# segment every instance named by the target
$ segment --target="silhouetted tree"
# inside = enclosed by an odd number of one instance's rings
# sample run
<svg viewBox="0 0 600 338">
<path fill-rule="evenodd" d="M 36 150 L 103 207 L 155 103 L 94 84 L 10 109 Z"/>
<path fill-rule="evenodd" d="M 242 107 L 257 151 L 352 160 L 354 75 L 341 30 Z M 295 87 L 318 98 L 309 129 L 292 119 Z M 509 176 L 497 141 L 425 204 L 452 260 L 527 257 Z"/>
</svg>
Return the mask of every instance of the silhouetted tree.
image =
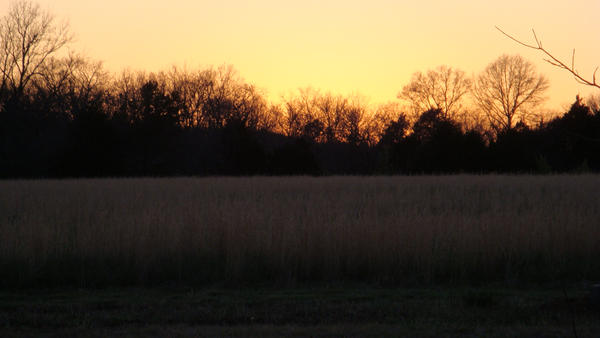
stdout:
<svg viewBox="0 0 600 338">
<path fill-rule="evenodd" d="M 234 122 L 229 123 L 223 130 L 223 139 L 225 154 L 225 160 L 223 172 L 233 175 L 251 175 L 264 174 L 266 170 L 267 157 L 262 146 L 259 142 L 256 135 L 255 130 L 248 128 L 241 121 L 236 123 Z"/>
<path fill-rule="evenodd" d="M 270 159 L 270 173 L 277 175 L 318 175 L 320 172 L 319 166 L 316 159 L 311 146 L 311 143 L 304 139 L 300 138 L 296 139 L 290 139 L 282 146 L 274 151 Z"/>
<path fill-rule="evenodd" d="M 600 94 L 593 94 L 595 95 L 590 95 L 585 101 L 586 104 L 594 114 L 600 114 Z"/>
<path fill-rule="evenodd" d="M 181 126 L 185 128 L 193 128 L 200 127 L 203 123 L 202 109 L 210 91 L 211 81 L 205 78 L 203 71 L 191 72 L 173 67 L 171 71 L 165 76 L 168 78 L 170 89 L 175 95 L 178 106 L 178 116 Z"/>
<path fill-rule="evenodd" d="M 305 140 L 310 142 L 320 140 L 323 136 L 325 132 L 325 128 L 323 123 L 319 119 L 315 119 L 303 125 L 302 136 Z"/>
<path fill-rule="evenodd" d="M 376 117 L 371 114 L 364 98 L 358 95 L 354 95 L 349 98 L 347 107 L 342 116 L 342 138 L 344 142 L 357 146 L 362 144 L 367 145 L 372 145 L 376 143 L 375 128 L 372 121 Z"/>
<path fill-rule="evenodd" d="M 402 114 L 394 121 L 390 121 L 385 130 L 381 138 L 380 143 L 389 145 L 393 144 L 397 144 L 403 141 L 407 135 L 410 128 L 410 124 L 404 114 Z"/>
<path fill-rule="evenodd" d="M 343 122 L 343 114 L 348 104 L 347 100 L 340 96 L 335 96 L 330 93 L 322 94 L 317 91 L 310 92 L 309 90 L 305 90 L 303 94 L 310 97 L 304 97 L 303 100 L 305 103 L 308 115 L 314 115 L 317 120 L 322 121 L 324 141 L 329 142 L 338 141 L 340 138 L 341 125 Z M 313 107 L 308 107 L 309 103 L 313 105 Z M 312 94 L 312 97 L 308 96 Z"/>
<path fill-rule="evenodd" d="M 140 113 L 139 117 L 143 121 L 155 123 L 165 123 L 171 125 L 175 125 L 177 122 L 178 115 L 177 117 L 178 108 L 175 103 L 176 102 L 172 96 L 161 88 L 159 88 L 159 83 L 155 80 L 150 80 L 144 83 L 140 89 L 141 100 Z"/>
<path fill-rule="evenodd" d="M 419 118 L 414 124 L 412 128 L 413 132 L 412 136 L 416 138 L 420 142 L 428 142 L 433 136 L 433 135 L 440 124 L 447 121 L 442 110 L 438 109 L 431 109 L 422 113 Z"/>
<path fill-rule="evenodd" d="M 241 124 L 246 127 L 257 129 L 263 125 L 263 121 L 267 107 L 266 102 L 255 86 L 246 83 L 240 79 L 235 71 L 232 67 L 221 67 L 216 70 L 210 69 L 202 73 L 203 81 L 208 84 L 205 88 L 208 92 L 204 96 L 205 100 L 202 104 L 202 118 L 204 125 L 210 128 L 221 128 L 230 123 Z"/>
<path fill-rule="evenodd" d="M 489 154 L 484 135 L 483 136 L 479 130 L 471 129 L 464 134 L 464 140 L 462 145 L 459 150 L 461 157 L 460 159 L 461 163 L 461 169 L 466 172 L 475 173 L 482 173 L 490 171 L 489 158 Z"/>
<path fill-rule="evenodd" d="M 538 171 L 541 152 L 536 132 L 526 125 L 523 121 L 519 121 L 513 128 L 500 130 L 496 138 L 490 145 L 490 149 L 493 159 L 493 169 L 502 172 L 511 172 L 532 173 Z"/>
<path fill-rule="evenodd" d="M 319 142 L 330 142 L 339 140 L 340 126 L 342 122 L 342 115 L 346 105 L 347 101 L 340 96 L 334 96 L 330 93 L 326 94 L 322 94 L 317 90 L 311 88 L 299 89 L 297 95 L 284 99 L 284 104 L 282 124 L 282 128 L 285 134 L 289 136 L 296 137 L 300 136 L 307 137 L 313 137 L 312 141 Z"/>
<path fill-rule="evenodd" d="M 119 174 L 119 154 L 118 147 L 122 146 L 119 142 L 119 140 L 108 116 L 98 107 L 89 106 L 78 111 L 74 118 L 69 125 L 68 132 L 68 137 L 61 161 L 55 169 L 54 175 L 58 176 L 79 177 L 98 177 Z"/>
<path fill-rule="evenodd" d="M 467 78 L 464 72 L 460 70 L 445 66 L 441 66 L 433 70 L 429 70 L 425 75 L 421 72 L 414 73 L 409 84 L 403 87 L 402 91 L 398 94 L 398 98 L 409 101 L 415 111 L 420 112 L 433 109 L 440 109 L 446 117 L 454 118 L 461 108 L 461 102 L 465 94 L 468 93 L 471 87 L 471 80 Z"/>
<path fill-rule="evenodd" d="M 27 86 L 36 76 L 40 75 L 42 69 L 48 59 L 72 39 L 66 24 L 57 24 L 54 17 L 48 12 L 42 11 L 39 5 L 26 0 L 20 0 L 11 3 L 7 14 L 0 19 L 0 93 L 5 95 L 9 93 L 13 100 L 20 100 Z M 0 102 L 5 102 L 6 98 L 0 98 Z"/>
<path fill-rule="evenodd" d="M 86 111 L 91 106 L 95 106 L 95 110 L 102 109 L 105 101 L 106 90 L 105 86 L 108 82 L 108 75 L 103 69 L 101 63 L 91 61 L 81 56 L 72 53 L 64 58 L 51 58 L 43 65 L 41 73 L 33 82 L 35 89 L 34 96 L 38 106 L 47 114 L 62 115 L 66 118 L 75 118 L 79 111 Z"/>
<path fill-rule="evenodd" d="M 480 116 L 462 109 L 461 102 L 469 83 L 463 72 L 443 66 L 424 74 L 416 73 L 400 95 L 421 110 L 409 117 L 399 102 L 372 107 L 359 95 L 342 96 L 311 89 L 301 89 L 278 104 L 269 104 L 261 91 L 241 78 L 231 66 L 193 70 L 174 68 L 167 72 L 150 73 L 126 71 L 113 78 L 100 64 L 73 52 L 62 56 L 56 52 L 71 40 L 66 25 L 56 24 L 52 16 L 27 1 L 12 2 L 9 12 L 0 23 L 0 177 L 74 177 L 87 176 L 307 174 L 311 175 L 485 172 L 564 172 L 600 169 L 600 99 L 592 98 L 585 102 L 578 97 L 567 113 L 550 121 L 531 124 L 526 114 L 533 105 L 542 101 L 542 94 L 548 85 L 545 78 L 536 74 L 531 64 L 519 57 L 503 56 L 493 63 L 478 77 L 474 93 L 479 99 Z M 485 111 L 494 132 L 481 120 Z M 562 66 L 577 75 L 573 67 Z M 596 86 L 595 78 L 586 84 Z"/>
<path fill-rule="evenodd" d="M 386 125 L 385 129 L 380 138 L 377 147 L 379 154 L 379 162 L 378 167 L 385 173 L 395 173 L 407 168 L 406 162 L 408 151 L 408 146 L 406 141 L 406 137 L 411 127 L 410 123 L 404 114 L 401 114 L 396 120 L 392 120 Z"/>
<path fill-rule="evenodd" d="M 426 172 L 456 172 L 461 170 L 463 133 L 459 125 L 450 119 L 445 117 L 444 113 L 439 109 L 432 109 L 423 113 L 413 126 L 413 133 L 410 137 L 415 139 L 418 145 L 416 157 L 417 157 L 417 168 Z"/>
<path fill-rule="evenodd" d="M 473 93 L 479 107 L 486 113 L 491 125 L 497 132 L 513 128 L 518 119 L 526 121 L 528 109 L 544 100 L 543 94 L 548 87 L 548 80 L 542 75 L 537 75 L 534 65 L 519 56 L 503 55 L 492 63 L 480 74 L 475 83 Z"/>
<path fill-rule="evenodd" d="M 555 118 L 546 125 L 542 126 L 541 132 L 544 137 L 544 141 L 542 145 L 544 147 L 545 159 L 550 167 L 555 170 L 562 171 L 569 171 L 584 167 L 598 168 L 600 164 L 600 120 L 583 101 L 578 95 L 575 101 L 571 106 L 568 112 L 561 117 Z"/>
<path fill-rule="evenodd" d="M 143 72 L 133 72 L 125 69 L 111 84 L 111 101 L 108 109 L 111 116 L 115 115 L 119 115 L 129 123 L 133 124 L 143 119 L 141 105 L 142 105 L 141 88 L 144 84 L 151 80 L 150 76 Z"/>
<path fill-rule="evenodd" d="M 44 77 L 54 76 L 56 72 L 51 65 L 57 52 L 71 40 L 67 24 L 58 24 L 50 13 L 41 10 L 39 5 L 26 1 L 14 1 L 9 4 L 9 10 L 0 20 L 0 175 L 11 177 L 36 177 L 48 175 L 58 163 L 61 152 L 64 148 L 67 137 L 67 128 L 69 113 L 61 105 L 67 99 L 49 94 L 49 90 L 43 85 Z"/>
<path fill-rule="evenodd" d="M 381 104 L 377 106 L 369 121 L 368 133 L 370 133 L 370 138 L 373 146 L 380 143 L 390 124 L 397 121 L 401 116 L 410 124 L 406 115 L 403 111 L 403 107 L 397 102 L 388 102 L 390 103 Z"/>
<path fill-rule="evenodd" d="M 346 97 L 340 95 L 335 96 L 330 93 L 322 93 L 311 88 L 300 89 L 298 95 L 286 98 L 281 111 L 281 115 L 278 119 L 280 128 L 284 134 L 293 137 L 304 137 L 320 143 L 330 143 L 343 142 L 357 145 L 361 143 L 376 144 L 378 134 L 377 123 L 371 115 L 363 98 L 357 95 Z"/>
</svg>

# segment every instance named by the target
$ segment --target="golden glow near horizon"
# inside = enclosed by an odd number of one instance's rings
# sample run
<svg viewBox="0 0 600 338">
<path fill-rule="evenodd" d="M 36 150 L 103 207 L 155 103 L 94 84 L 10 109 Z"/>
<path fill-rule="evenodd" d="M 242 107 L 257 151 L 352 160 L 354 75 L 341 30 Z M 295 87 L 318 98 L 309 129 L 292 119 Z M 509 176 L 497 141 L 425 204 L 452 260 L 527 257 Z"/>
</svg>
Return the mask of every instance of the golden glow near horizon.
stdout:
<svg viewBox="0 0 600 338">
<path fill-rule="evenodd" d="M 425 71 L 443 64 L 461 69 L 470 74 L 476 74 L 502 54 L 520 54 L 535 64 L 538 70 L 550 79 L 547 108 L 561 111 L 573 101 L 576 94 L 585 95 L 599 91 L 579 84 L 564 71 L 545 63 L 541 53 L 519 46 L 496 30 L 495 25 L 523 40 L 532 42 L 531 28 L 535 29 L 547 49 L 562 59 L 570 61 L 573 47 L 577 49 L 576 66 L 582 75 L 590 78 L 596 66 L 600 66 L 600 0 L 572 1 L 541 0 L 490 2 L 478 0 L 449 1 L 445 0 L 402 1 L 398 0 L 313 0 L 297 1 L 265 0 L 224 0 L 220 1 L 190 0 L 108 0 L 100 1 L 78 0 L 38 0 L 42 7 L 48 9 L 60 19 L 68 20 L 77 39 L 72 48 L 94 59 L 101 60 L 110 71 L 117 72 L 123 69 L 154 71 L 166 70 L 175 65 L 191 68 L 227 64 L 233 65 L 246 80 L 265 90 L 272 100 L 306 86 L 342 94 L 359 93 L 369 98 L 371 103 L 397 102 L 396 95 L 416 71 Z M 6 13 L 8 1 L 0 7 L 0 15 Z"/>
</svg>

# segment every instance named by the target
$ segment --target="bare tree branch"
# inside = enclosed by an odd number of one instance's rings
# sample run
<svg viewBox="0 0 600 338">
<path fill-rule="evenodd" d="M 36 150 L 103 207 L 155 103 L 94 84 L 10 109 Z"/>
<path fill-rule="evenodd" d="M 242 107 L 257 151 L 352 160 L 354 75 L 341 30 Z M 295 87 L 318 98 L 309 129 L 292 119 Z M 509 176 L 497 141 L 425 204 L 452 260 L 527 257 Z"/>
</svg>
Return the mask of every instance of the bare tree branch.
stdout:
<svg viewBox="0 0 600 338">
<path fill-rule="evenodd" d="M 519 56 L 513 56 L 503 55 L 491 64 L 477 77 L 473 87 L 473 95 L 478 106 L 485 112 L 492 127 L 497 131 L 513 129 L 518 116 L 524 121 L 529 113 L 527 108 L 534 106 L 544 100 L 543 94 L 548 87 L 548 81 L 543 75 L 538 75 L 531 63 Z"/>
<path fill-rule="evenodd" d="M 572 74 L 575 78 L 577 82 L 586 85 L 592 86 L 600 89 L 600 84 L 597 83 L 596 78 L 596 74 L 598 70 L 598 66 L 595 70 L 592 76 L 592 81 L 588 80 L 581 76 L 575 68 L 575 49 L 573 49 L 571 64 L 571 66 L 568 66 L 563 62 L 558 59 L 549 52 L 544 48 L 541 41 L 537 36 L 534 30 L 532 28 L 533 35 L 536 42 L 536 45 L 527 44 L 517 39 L 505 32 L 497 26 L 495 28 L 503 34 L 512 40 L 525 47 L 533 49 L 542 51 L 549 59 L 543 59 L 552 65 L 562 69 L 566 70 Z"/>
<path fill-rule="evenodd" d="M 452 118 L 459 114 L 463 97 L 468 93 L 472 85 L 472 81 L 467 77 L 463 71 L 445 66 L 441 66 L 433 70 L 430 70 L 425 74 L 421 72 L 414 73 L 410 81 L 402 90 L 397 97 L 410 103 L 417 114 L 433 109 L 438 109 L 442 110 L 445 117 Z"/>
<path fill-rule="evenodd" d="M 1 76 L 0 89 L 3 91 L 10 88 L 14 96 L 18 98 L 35 77 L 40 76 L 46 62 L 63 47 L 73 40 L 67 23 L 60 24 L 56 22 L 54 16 L 48 12 L 41 9 L 39 5 L 27 0 L 19 0 L 11 3 L 7 14 L 0 19 L 0 70 Z"/>
</svg>

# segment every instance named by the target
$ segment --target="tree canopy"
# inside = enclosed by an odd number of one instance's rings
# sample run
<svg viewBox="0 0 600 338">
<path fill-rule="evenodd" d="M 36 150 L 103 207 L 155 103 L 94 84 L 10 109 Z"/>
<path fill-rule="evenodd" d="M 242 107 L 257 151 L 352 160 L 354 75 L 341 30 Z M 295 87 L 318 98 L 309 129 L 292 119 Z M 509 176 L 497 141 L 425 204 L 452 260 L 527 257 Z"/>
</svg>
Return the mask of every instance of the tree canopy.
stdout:
<svg viewBox="0 0 600 338">
<path fill-rule="evenodd" d="M 101 63 L 64 48 L 72 38 L 67 26 L 58 23 L 53 16 L 27 0 L 11 3 L 10 11 L 0 19 L 0 55 L 2 80 L 0 90 L 0 178 L 25 177 L 119 176 L 160 175 L 405 174 L 475 172 L 565 172 L 581 170 L 600 170 L 600 110 L 597 98 L 578 98 L 564 115 L 533 123 L 528 117 L 535 108 L 539 110 L 549 83 L 528 61 L 519 56 L 502 55 L 473 80 L 459 70 L 444 66 L 425 72 L 417 72 L 399 95 L 412 105 L 408 108 L 398 101 L 372 106 L 359 94 L 341 95 L 310 88 L 301 89 L 282 98 L 281 102 L 270 102 L 259 88 L 242 78 L 232 66 L 181 69 L 176 67 L 161 72 L 127 71 L 114 75 L 104 69 Z M 478 109 L 468 106 L 468 98 L 474 98 Z"/>
</svg>

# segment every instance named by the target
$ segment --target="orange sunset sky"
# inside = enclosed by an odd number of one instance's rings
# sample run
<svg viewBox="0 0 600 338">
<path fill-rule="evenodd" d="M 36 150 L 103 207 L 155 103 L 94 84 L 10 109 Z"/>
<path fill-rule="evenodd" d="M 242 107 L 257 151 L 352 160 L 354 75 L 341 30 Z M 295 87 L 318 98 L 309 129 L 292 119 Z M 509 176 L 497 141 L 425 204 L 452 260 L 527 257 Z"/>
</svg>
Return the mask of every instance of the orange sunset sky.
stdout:
<svg viewBox="0 0 600 338">
<path fill-rule="evenodd" d="M 358 93 L 367 96 L 372 104 L 397 101 L 396 95 L 409 80 L 412 73 L 444 65 L 460 68 L 469 74 L 476 74 L 503 53 L 520 54 L 536 64 L 538 70 L 550 79 L 548 110 L 562 110 L 572 103 L 577 92 L 585 95 L 595 92 L 592 88 L 577 84 L 570 74 L 544 63 L 542 53 L 519 46 L 496 30 L 495 25 L 528 42 L 533 42 L 531 28 L 535 29 L 545 46 L 561 59 L 570 60 L 573 47 L 577 50 L 576 65 L 582 75 L 590 77 L 600 60 L 600 1 L 511 0 L 503 1 L 463 0 L 457 1 L 325 0 L 315 1 L 257 0 L 253 1 L 235 0 L 208 1 L 176 0 L 165 1 L 153 0 L 38 0 L 39 5 L 55 14 L 57 18 L 68 20 L 77 40 L 71 48 L 103 63 L 112 73 L 125 69 L 153 71 L 166 70 L 173 65 L 195 68 L 211 65 L 232 64 L 246 80 L 263 89 L 272 100 L 301 87 L 311 86 L 326 91 L 343 94 Z M 0 4 L 0 13 L 6 13 L 9 3 Z"/>
</svg>

